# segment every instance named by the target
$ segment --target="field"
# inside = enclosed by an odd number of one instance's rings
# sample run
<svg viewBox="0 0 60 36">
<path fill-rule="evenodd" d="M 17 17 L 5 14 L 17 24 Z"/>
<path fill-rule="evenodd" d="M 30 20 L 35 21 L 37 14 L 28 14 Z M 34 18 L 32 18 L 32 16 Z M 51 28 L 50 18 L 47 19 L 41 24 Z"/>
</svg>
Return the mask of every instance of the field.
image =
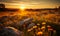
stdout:
<svg viewBox="0 0 60 36">
<path fill-rule="evenodd" d="M 44 24 L 45 23 L 45 24 L 49 24 L 50 25 L 51 22 L 51 25 L 60 25 L 60 9 L 40 9 L 40 10 L 30 10 L 28 9 L 28 10 L 23 10 L 23 11 L 19 10 L 18 11 L 0 11 L 0 24 L 2 24 L 2 26 L 7 27 L 7 26 L 13 27 L 25 33 L 24 34 L 25 36 L 29 36 L 25 34 L 29 34 L 30 36 L 34 36 L 35 35 L 36 36 L 36 33 L 38 32 L 38 30 L 40 30 L 41 27 L 43 27 L 38 25 Z M 34 26 L 36 25 L 38 28 L 35 29 L 35 32 L 34 31 L 32 31 L 30 33 L 29 32 L 27 32 L 27 29 L 29 29 L 30 30 L 30 28 L 32 28 L 32 26 L 30 24 L 34 25 Z M 29 20 L 28 18 L 30 18 Z M 29 27 L 29 25 L 31 26 Z M 33 19 L 31 20 L 31 19 Z M 22 23 L 24 23 L 22 24 Z M 58 29 L 58 27 L 57 28 Z M 26 19 L 27 19 L 27 20 Z M 24 22 L 23 21 L 24 21 Z M 33 24 L 32 23 L 33 23 Z M 54 23 L 54 24 L 53 23 Z M 34 24 L 35 24 L 35 25 Z M 24 29 L 25 28 L 25 29 Z M 45 28 L 46 29 L 46 28 Z M 34 30 L 34 29 L 33 29 Z M 25 30 L 26 30 L 26 31 Z M 25 31 L 25 32 L 24 31 Z"/>
</svg>

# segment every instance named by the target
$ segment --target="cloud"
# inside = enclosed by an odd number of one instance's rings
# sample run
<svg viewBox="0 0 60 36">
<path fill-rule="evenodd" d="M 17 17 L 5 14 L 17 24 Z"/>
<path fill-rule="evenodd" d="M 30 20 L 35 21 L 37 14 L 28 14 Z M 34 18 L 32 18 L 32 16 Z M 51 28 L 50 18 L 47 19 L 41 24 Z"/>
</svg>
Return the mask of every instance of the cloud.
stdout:
<svg viewBox="0 0 60 36">
<path fill-rule="evenodd" d="M 1 0 L 3 1 L 0 0 L 0 4 L 1 2 L 9 6 L 14 6 L 12 5 L 20 6 L 20 4 L 25 4 L 25 5 L 30 7 L 33 6 L 37 6 L 35 7 L 40 6 L 50 6 L 48 5 L 53 6 L 59 6 L 60 4 L 60 0 Z"/>
<path fill-rule="evenodd" d="M 38 3 L 60 3 L 60 0 L 0 0 L 0 2 L 12 3 L 19 3 L 24 2 L 27 3 L 25 2 L 31 3 L 35 3 L 33 2 Z"/>
<path fill-rule="evenodd" d="M 2 2 L 13 3 L 14 1 L 18 1 L 16 0 L 0 0 L 0 2 Z"/>
</svg>

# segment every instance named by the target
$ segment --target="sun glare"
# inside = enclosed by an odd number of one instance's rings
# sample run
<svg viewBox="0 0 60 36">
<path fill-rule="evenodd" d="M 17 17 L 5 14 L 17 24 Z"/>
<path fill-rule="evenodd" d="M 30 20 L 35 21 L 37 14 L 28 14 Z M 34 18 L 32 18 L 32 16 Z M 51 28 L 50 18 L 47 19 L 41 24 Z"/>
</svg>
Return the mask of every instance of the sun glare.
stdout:
<svg viewBox="0 0 60 36">
<path fill-rule="evenodd" d="M 21 4 L 20 7 L 21 10 L 25 10 L 25 8 L 26 8 L 24 4 Z"/>
</svg>

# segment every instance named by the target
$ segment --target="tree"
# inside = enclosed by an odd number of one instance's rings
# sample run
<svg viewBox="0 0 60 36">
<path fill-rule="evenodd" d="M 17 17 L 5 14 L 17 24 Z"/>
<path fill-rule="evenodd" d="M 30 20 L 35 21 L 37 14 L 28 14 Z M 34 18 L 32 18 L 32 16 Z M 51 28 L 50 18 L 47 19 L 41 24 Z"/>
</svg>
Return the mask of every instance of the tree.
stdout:
<svg viewBox="0 0 60 36">
<path fill-rule="evenodd" d="M 0 4 L 0 8 L 5 8 L 5 4 Z"/>
</svg>

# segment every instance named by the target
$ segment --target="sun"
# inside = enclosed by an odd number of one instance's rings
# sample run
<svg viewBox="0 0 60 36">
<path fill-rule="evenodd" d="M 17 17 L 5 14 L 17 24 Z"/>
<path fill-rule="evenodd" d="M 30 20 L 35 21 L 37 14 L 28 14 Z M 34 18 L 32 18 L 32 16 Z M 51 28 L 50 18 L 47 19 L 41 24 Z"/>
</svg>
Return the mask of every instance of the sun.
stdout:
<svg viewBox="0 0 60 36">
<path fill-rule="evenodd" d="M 25 10 L 25 8 L 26 8 L 24 4 L 21 4 L 20 7 L 21 10 Z"/>
</svg>

